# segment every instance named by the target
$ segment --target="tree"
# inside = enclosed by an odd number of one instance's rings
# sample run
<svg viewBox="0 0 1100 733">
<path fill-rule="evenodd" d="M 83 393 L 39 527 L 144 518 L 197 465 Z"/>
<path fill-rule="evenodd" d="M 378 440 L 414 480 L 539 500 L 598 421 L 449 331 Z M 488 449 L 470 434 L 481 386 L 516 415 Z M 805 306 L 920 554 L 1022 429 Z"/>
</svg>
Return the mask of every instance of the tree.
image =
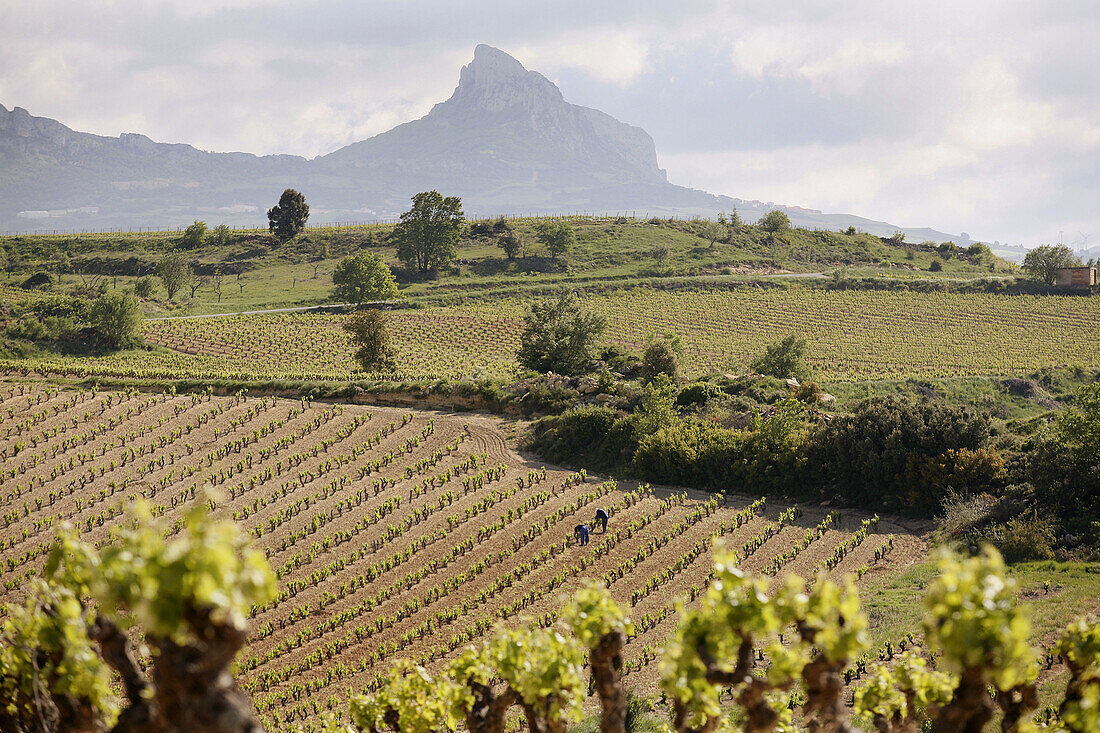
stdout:
<svg viewBox="0 0 1100 733">
<path fill-rule="evenodd" d="M 0 635 L 0 728 L 6 731 L 77 730 L 156 731 L 175 733 L 200 730 L 219 733 L 259 730 L 249 698 L 241 692 L 228 668 L 247 639 L 247 618 L 251 608 L 271 600 L 276 594 L 275 578 L 262 553 L 248 547 L 248 537 L 231 521 L 214 521 L 206 499 L 198 501 L 176 528 L 138 506 L 131 525 L 114 529 L 111 542 L 100 547 L 81 541 L 73 529 L 63 529 L 45 564 L 44 579 L 33 582 L 24 607 L 7 606 Z M 151 648 L 149 668 L 139 664 L 131 638 Z M 112 670 L 117 674 L 125 700 L 120 704 L 112 689 Z"/>
<path fill-rule="evenodd" d="M 163 257 L 157 266 L 156 273 L 161 280 L 169 300 L 173 299 L 176 293 L 192 279 L 193 274 L 191 266 L 179 253 L 169 253 Z"/>
<path fill-rule="evenodd" d="M 778 210 L 772 210 L 762 217 L 758 223 L 765 231 L 772 233 L 778 233 L 788 231 L 791 227 L 791 222 L 788 216 L 785 212 Z"/>
<path fill-rule="evenodd" d="M 709 244 L 709 248 L 713 249 L 717 241 L 726 234 L 727 229 L 719 223 L 713 222 L 708 220 L 703 222 L 698 233 L 701 238 L 708 240 Z"/>
<path fill-rule="evenodd" d="M 206 235 L 207 227 L 206 222 L 197 220 L 186 228 L 181 239 L 183 246 L 188 249 L 195 249 L 202 246 L 204 240 Z"/>
<path fill-rule="evenodd" d="M 540 372 L 550 371 L 568 375 L 582 372 L 588 361 L 592 359 L 595 342 L 606 326 L 606 319 L 601 315 L 583 310 L 578 302 L 576 295 L 569 291 L 562 291 L 558 298 L 532 303 L 525 318 L 525 325 L 517 357 L 520 364 L 530 369 Z"/>
<path fill-rule="evenodd" d="M 347 257 L 336 266 L 332 276 L 334 287 L 334 297 L 342 301 L 360 304 L 369 301 L 393 300 L 399 296 L 396 280 L 382 257 L 374 252 L 362 250 L 354 255 Z"/>
<path fill-rule="evenodd" d="M 973 260 L 976 264 L 981 264 L 992 261 L 993 255 L 992 251 L 989 246 L 981 242 L 977 242 L 967 247 L 966 252 Z"/>
<path fill-rule="evenodd" d="M 145 276 L 138 279 L 134 285 L 134 293 L 138 298 L 147 299 L 152 296 L 154 287 L 154 282 L 152 278 L 148 276 Z"/>
<path fill-rule="evenodd" d="M 523 249 L 523 243 L 519 236 L 513 231 L 509 230 L 499 238 L 499 243 L 506 255 L 507 259 L 514 260 Z"/>
<path fill-rule="evenodd" d="M 113 348 L 123 348 L 140 342 L 139 332 L 141 320 L 140 308 L 136 299 L 131 295 L 115 291 L 103 295 L 96 299 L 89 310 L 89 321 L 102 342 Z"/>
<path fill-rule="evenodd" d="M 671 254 L 671 250 L 668 245 L 662 243 L 654 247 L 650 254 L 659 266 L 663 266 Z"/>
<path fill-rule="evenodd" d="M 309 207 L 301 193 L 288 187 L 282 194 L 277 205 L 268 210 L 269 229 L 272 234 L 283 243 L 290 240 L 302 231 L 309 217 Z"/>
<path fill-rule="evenodd" d="M 807 352 L 807 343 L 805 338 L 797 334 L 791 334 L 781 340 L 768 345 L 763 352 L 751 362 L 750 367 L 758 373 L 785 379 L 790 378 L 804 379 L 811 376 L 810 370 L 805 361 Z"/>
<path fill-rule="evenodd" d="M 643 375 L 647 381 L 653 380 L 660 374 L 666 374 L 674 383 L 678 378 L 678 358 L 681 348 L 678 338 L 667 338 L 652 341 L 647 347 L 643 356 Z"/>
<path fill-rule="evenodd" d="M 438 192 L 433 190 L 416 194 L 412 199 L 412 208 L 401 215 L 400 221 L 394 228 L 390 238 L 397 248 L 397 256 L 409 269 L 414 269 L 422 275 L 449 264 L 454 258 L 456 245 L 461 234 L 464 218 L 459 197 L 444 197 Z"/>
<path fill-rule="evenodd" d="M 217 225 L 212 231 L 212 237 L 215 243 L 220 246 L 228 243 L 230 235 L 230 229 L 226 224 L 222 223 Z"/>
<path fill-rule="evenodd" d="M 1070 248 L 1063 245 L 1044 245 L 1030 250 L 1026 254 L 1023 263 L 1023 268 L 1031 277 L 1048 285 L 1054 285 L 1056 281 L 1056 274 L 1058 269 L 1082 265 L 1079 259 Z"/>
<path fill-rule="evenodd" d="M 343 329 L 350 334 L 352 344 L 357 347 L 354 357 L 364 371 L 392 371 L 395 361 L 385 317 L 381 311 L 373 309 L 355 311 L 344 324 Z"/>
<path fill-rule="evenodd" d="M 538 225 L 536 229 L 538 239 L 547 249 L 554 261 L 561 255 L 566 253 L 576 242 L 576 237 L 573 228 L 564 222 L 558 223 L 543 222 Z"/>
</svg>

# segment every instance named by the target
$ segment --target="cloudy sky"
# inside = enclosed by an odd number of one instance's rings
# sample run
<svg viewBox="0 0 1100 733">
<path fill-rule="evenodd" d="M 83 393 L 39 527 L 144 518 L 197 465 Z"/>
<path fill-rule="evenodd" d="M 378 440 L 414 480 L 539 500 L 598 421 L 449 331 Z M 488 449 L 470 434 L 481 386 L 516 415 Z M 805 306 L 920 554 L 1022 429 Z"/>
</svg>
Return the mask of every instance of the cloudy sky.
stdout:
<svg viewBox="0 0 1100 733">
<path fill-rule="evenodd" d="M 567 100 L 598 108 L 650 132 L 671 181 L 718 193 L 797 205 L 1026 245 L 1055 241 L 1100 243 L 1100 4 L 1096 0 L 1029 2 L 990 0 L 724 2 L 578 1 L 257 0 L 4 0 L 0 32 L 0 103 L 57 119 L 75 129 L 107 135 L 139 131 L 159 141 L 188 142 L 206 150 L 319 155 L 427 113 L 433 104 L 449 96 L 478 42 L 497 46 L 559 84 Z"/>
</svg>

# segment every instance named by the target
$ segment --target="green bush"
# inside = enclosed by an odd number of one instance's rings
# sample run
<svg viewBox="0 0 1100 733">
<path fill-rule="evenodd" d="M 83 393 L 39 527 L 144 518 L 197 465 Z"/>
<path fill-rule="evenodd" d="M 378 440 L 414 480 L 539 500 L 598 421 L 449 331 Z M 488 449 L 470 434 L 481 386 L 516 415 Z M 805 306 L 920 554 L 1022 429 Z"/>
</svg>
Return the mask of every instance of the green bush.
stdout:
<svg viewBox="0 0 1100 733">
<path fill-rule="evenodd" d="M 807 343 L 805 338 L 797 334 L 791 334 L 781 340 L 768 345 L 763 353 L 754 359 L 750 365 L 751 369 L 761 374 L 784 379 L 790 378 L 805 379 L 809 377 L 811 373 L 806 361 L 807 349 Z"/>
<path fill-rule="evenodd" d="M 688 385 L 681 389 L 676 399 L 676 405 L 680 407 L 705 404 L 712 399 L 721 397 L 725 394 L 721 387 L 715 384 L 708 382 L 697 382 Z"/>
<path fill-rule="evenodd" d="M 945 487 L 927 487 L 923 482 L 928 459 L 942 456 L 953 450 L 976 451 L 985 447 L 990 437 L 990 420 L 988 416 L 967 408 L 922 401 L 914 402 L 899 397 L 885 397 L 862 401 L 856 407 L 853 414 L 838 417 L 819 430 L 810 440 L 808 464 L 819 468 L 818 480 L 835 491 L 842 501 L 903 511 L 929 512 L 938 509 L 949 492 Z M 954 486 L 955 491 L 964 492 L 968 487 Z"/>
<path fill-rule="evenodd" d="M 1034 509 L 997 526 L 988 533 L 988 540 L 999 549 L 1008 563 L 1053 559 L 1054 554 L 1053 549 L 1056 539 L 1053 521 L 1049 518 L 1039 516 Z"/>
<path fill-rule="evenodd" d="M 534 423 L 527 447 L 549 461 L 574 465 L 579 463 L 598 468 L 621 467 L 627 463 L 635 448 L 631 423 L 612 408 L 596 405 L 586 405 L 573 408 L 558 416 L 545 417 Z"/>
<path fill-rule="evenodd" d="M 734 467 L 742 458 L 745 434 L 700 421 L 683 421 L 664 427 L 642 438 L 633 456 L 634 469 L 640 477 L 653 482 L 724 489 L 732 488 Z"/>
</svg>

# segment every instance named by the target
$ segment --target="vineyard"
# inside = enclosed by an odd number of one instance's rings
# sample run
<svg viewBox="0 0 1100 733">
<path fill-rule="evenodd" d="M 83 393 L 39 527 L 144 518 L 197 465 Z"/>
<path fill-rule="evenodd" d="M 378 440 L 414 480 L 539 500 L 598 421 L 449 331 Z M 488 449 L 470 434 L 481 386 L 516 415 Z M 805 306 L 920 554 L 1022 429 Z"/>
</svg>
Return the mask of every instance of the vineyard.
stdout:
<svg viewBox="0 0 1100 733">
<path fill-rule="evenodd" d="M 880 576 L 924 557 L 923 541 L 886 518 L 730 495 L 724 498 L 623 485 L 531 463 L 508 448 L 495 421 L 485 418 L 254 397 L 61 390 L 18 383 L 0 384 L 0 549 L 0 601 L 18 601 L 29 576 L 40 570 L 57 527 L 67 522 L 91 542 L 103 543 L 134 501 L 145 500 L 154 514 L 176 523 L 194 501 L 214 501 L 218 515 L 231 517 L 249 532 L 279 577 L 279 595 L 251 612 L 249 645 L 238 660 L 239 677 L 263 720 L 274 729 L 315 722 L 320 710 L 346 710 L 347 692 L 375 686 L 395 658 L 407 657 L 435 670 L 498 622 L 516 623 L 521 616 L 550 624 L 567 593 L 588 579 L 601 579 L 632 615 L 635 630 L 625 649 L 626 685 L 655 694 L 657 687 L 657 650 L 676 623 L 675 599 L 694 601 L 710 577 L 712 541 L 720 539 L 743 557 L 743 567 L 772 575 L 830 573 Z M 591 521 L 597 506 L 611 514 L 610 526 L 583 548 L 570 539 L 574 525 Z"/>
<path fill-rule="evenodd" d="M 796 331 L 810 337 L 810 363 L 821 379 L 839 381 L 872 378 L 1018 374 L 1048 366 L 1098 366 L 1095 342 L 1100 335 L 1100 302 L 1093 298 L 942 293 L 844 292 L 796 288 L 788 290 L 745 289 L 730 291 L 666 292 L 639 289 L 586 298 L 586 304 L 609 318 L 605 342 L 638 351 L 653 337 L 675 332 L 682 338 L 689 376 L 740 368 L 767 343 Z M 345 316 L 295 313 L 145 322 L 145 339 L 171 350 L 163 352 L 132 352 L 96 358 L 53 357 L 43 362 L 11 362 L 7 366 L 80 376 L 104 375 L 152 378 L 295 379 L 347 379 L 355 368 L 342 323 Z M 474 376 L 507 376 L 513 372 L 525 302 L 509 301 L 394 311 L 388 315 L 402 371 L 389 377 L 406 380 L 468 379 Z"/>
</svg>

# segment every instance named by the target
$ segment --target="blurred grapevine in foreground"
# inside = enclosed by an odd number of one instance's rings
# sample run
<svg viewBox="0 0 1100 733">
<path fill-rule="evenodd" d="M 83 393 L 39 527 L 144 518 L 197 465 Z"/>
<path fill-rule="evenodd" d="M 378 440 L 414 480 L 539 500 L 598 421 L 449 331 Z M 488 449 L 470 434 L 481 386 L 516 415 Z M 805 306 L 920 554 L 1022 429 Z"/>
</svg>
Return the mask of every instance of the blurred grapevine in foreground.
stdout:
<svg viewBox="0 0 1100 733">
<path fill-rule="evenodd" d="M 64 528 L 46 564 L 44 578 L 31 588 L 25 607 L 7 608 L 0 643 L 0 729 L 7 731 L 101 730 L 113 724 L 116 731 L 259 731 L 249 699 L 242 694 L 228 668 L 246 639 L 246 617 L 251 606 L 271 600 L 275 593 L 275 578 L 262 554 L 249 548 L 247 538 L 232 521 L 215 521 L 211 515 L 212 501 L 200 502 L 174 528 L 153 519 L 146 507 L 136 506 L 132 525 L 113 531 L 111 541 L 99 549 L 78 539 L 76 532 Z M 131 629 L 142 633 L 152 666 L 145 672 L 131 643 Z M 118 673 L 125 699 L 118 700 L 110 689 L 110 669 Z"/>
<path fill-rule="evenodd" d="M 860 724 L 885 733 L 945 732 L 980 733 L 999 714 L 1001 731 L 1022 733 L 1044 730 L 1077 733 L 1100 730 L 1100 623 L 1084 617 L 1069 624 L 1050 653 L 1064 659 L 1069 675 L 1061 704 L 1036 717 L 1039 657 L 1029 645 L 1032 624 L 999 553 L 989 548 L 973 559 L 943 552 L 924 597 L 926 651 L 914 646 L 871 671 L 854 696 L 854 723 L 842 697 L 847 667 L 867 649 L 866 622 L 852 578 L 837 583 L 822 575 L 811 585 L 797 577 L 771 578 L 742 570 L 737 552 L 718 546 L 710 584 L 692 607 L 680 606 L 680 622 L 667 640 L 661 663 L 662 689 L 672 708 L 671 729 L 678 733 L 712 733 L 716 731 L 850 733 Z M 171 527 L 138 505 L 131 525 L 113 532 L 110 541 L 97 548 L 62 530 L 41 578 L 30 584 L 24 605 L 5 607 L 0 625 L 0 729 L 7 731 L 259 731 L 250 701 L 237 687 L 228 667 L 245 641 L 248 610 L 275 597 L 275 575 L 234 523 L 213 520 L 208 499 Z M 326 714 L 318 722 L 323 730 L 420 733 L 465 729 L 472 733 L 504 733 L 508 711 L 517 706 L 532 733 L 564 733 L 581 718 L 585 696 L 594 692 L 601 704 L 601 733 L 626 733 L 627 701 L 621 678 L 623 648 L 634 629 L 630 619 L 602 584 L 586 584 L 575 591 L 559 612 L 518 628 L 499 627 L 478 644 L 466 647 L 436 675 L 409 661 L 398 661 L 370 690 L 351 698 L 350 721 Z M 723 692 L 731 693 L 737 713 L 722 705 Z M 130 644 L 140 637 L 147 666 Z"/>
<path fill-rule="evenodd" d="M 680 607 L 680 621 L 667 642 L 661 663 L 662 689 L 672 708 L 671 729 L 679 733 L 711 733 L 715 731 L 847 733 L 857 731 L 842 698 L 845 667 L 867 649 L 866 620 L 852 579 L 837 584 L 821 575 L 812 586 L 792 575 L 780 581 L 741 570 L 737 553 L 718 547 L 711 584 L 693 608 Z M 925 634 L 933 654 L 913 646 L 890 665 L 878 665 L 854 695 L 856 720 L 884 733 L 949 732 L 979 733 L 1001 711 L 1001 731 L 1063 731 L 1077 733 L 1100 730 L 1100 624 L 1082 618 L 1068 627 L 1055 650 L 1066 660 L 1071 675 L 1060 711 L 1042 725 L 1036 722 L 1038 657 L 1028 644 L 1031 627 L 1026 609 L 1016 604 L 1016 590 L 998 553 L 990 548 L 977 557 L 962 559 L 946 551 L 938 557 L 939 575 L 930 583 L 925 598 Z M 601 733 L 622 733 L 625 729 L 625 697 L 619 675 L 621 644 L 632 631 L 629 619 L 601 585 L 582 586 L 559 614 L 559 626 L 497 631 L 489 641 L 467 649 L 436 678 L 409 663 L 398 663 L 382 688 L 352 700 L 353 729 L 333 719 L 325 723 L 328 731 L 364 730 L 409 733 L 456 729 L 462 721 L 472 733 L 501 733 L 509 707 L 519 705 L 534 733 L 563 733 L 579 716 L 584 696 L 584 653 L 591 669 L 591 686 L 602 705 Z M 728 690 L 741 712 L 733 716 L 719 701 Z"/>
</svg>

